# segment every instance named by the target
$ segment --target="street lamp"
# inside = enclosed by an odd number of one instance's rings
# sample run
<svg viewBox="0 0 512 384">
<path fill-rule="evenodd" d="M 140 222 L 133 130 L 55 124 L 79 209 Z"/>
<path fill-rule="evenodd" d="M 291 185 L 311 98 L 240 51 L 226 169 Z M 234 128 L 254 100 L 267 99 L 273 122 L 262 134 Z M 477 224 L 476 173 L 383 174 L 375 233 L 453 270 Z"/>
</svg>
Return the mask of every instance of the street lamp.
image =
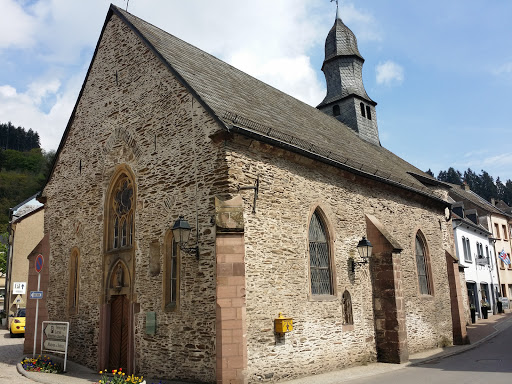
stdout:
<svg viewBox="0 0 512 384">
<path fill-rule="evenodd" d="M 188 243 L 190 236 L 191 228 L 188 222 L 185 220 L 183 215 L 180 215 L 178 221 L 177 219 L 172 228 L 173 237 L 178 244 L 181 250 L 189 254 L 195 253 L 197 259 L 199 259 L 199 247 L 196 238 L 196 245 L 193 247 L 185 247 Z"/>
</svg>

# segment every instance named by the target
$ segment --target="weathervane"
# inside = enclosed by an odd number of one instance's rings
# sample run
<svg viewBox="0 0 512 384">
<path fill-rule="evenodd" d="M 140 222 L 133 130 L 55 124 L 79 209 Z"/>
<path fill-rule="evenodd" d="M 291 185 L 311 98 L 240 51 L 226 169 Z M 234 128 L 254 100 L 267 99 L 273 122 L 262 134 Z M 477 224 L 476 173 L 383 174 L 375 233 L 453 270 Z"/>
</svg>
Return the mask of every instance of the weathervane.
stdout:
<svg viewBox="0 0 512 384">
<path fill-rule="evenodd" d="M 338 0 L 330 0 L 330 2 L 331 2 L 335 1 L 336 3 L 336 19 L 341 19 L 339 15 Z"/>
<path fill-rule="evenodd" d="M 128 11 L 129 0 L 125 0 L 126 2 L 126 11 Z"/>
</svg>

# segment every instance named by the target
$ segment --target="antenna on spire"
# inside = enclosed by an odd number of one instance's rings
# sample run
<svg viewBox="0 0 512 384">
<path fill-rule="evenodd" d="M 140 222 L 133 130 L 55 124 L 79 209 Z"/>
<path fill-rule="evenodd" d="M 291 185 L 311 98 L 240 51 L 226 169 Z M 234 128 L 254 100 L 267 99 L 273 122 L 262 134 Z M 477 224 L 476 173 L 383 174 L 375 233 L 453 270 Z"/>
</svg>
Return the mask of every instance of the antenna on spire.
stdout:
<svg viewBox="0 0 512 384">
<path fill-rule="evenodd" d="M 128 11 L 129 0 L 125 0 L 126 2 L 126 11 Z"/>
</svg>

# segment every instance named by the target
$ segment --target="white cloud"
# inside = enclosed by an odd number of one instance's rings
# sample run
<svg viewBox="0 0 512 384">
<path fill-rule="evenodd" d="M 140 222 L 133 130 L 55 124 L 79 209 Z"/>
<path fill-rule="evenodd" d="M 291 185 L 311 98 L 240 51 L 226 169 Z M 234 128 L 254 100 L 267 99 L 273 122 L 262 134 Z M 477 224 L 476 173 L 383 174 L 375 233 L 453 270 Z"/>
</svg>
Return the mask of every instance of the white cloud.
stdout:
<svg viewBox="0 0 512 384">
<path fill-rule="evenodd" d="M 10 121 L 17 126 L 22 126 L 27 129 L 31 128 L 39 133 L 41 141 L 41 147 L 48 150 L 57 148 L 75 103 L 82 80 L 86 73 L 82 70 L 80 74 L 68 81 L 65 89 L 61 89 L 60 82 L 58 79 L 40 80 L 30 84 L 26 92 L 19 92 L 13 87 L 8 85 L 0 86 L 0 121 L 5 122 Z M 41 108 L 41 104 L 45 98 L 51 95 L 55 100 L 48 112 L 44 112 Z"/>
<path fill-rule="evenodd" d="M 13 46 L 24 48 L 31 46 L 35 43 L 36 31 L 35 18 L 24 12 L 22 7 L 15 1 L 11 0 L 0 0 L 0 8 L 2 15 L 0 23 L 0 48 L 7 48 Z"/>
<path fill-rule="evenodd" d="M 495 75 L 510 74 L 512 73 L 512 62 L 507 62 L 509 63 L 506 63 L 497 68 L 493 71 Z"/>
<path fill-rule="evenodd" d="M 228 59 L 232 65 L 273 86 L 297 98 L 302 101 L 315 106 L 325 95 L 325 90 L 316 77 L 315 71 L 312 68 L 309 57 L 303 55 L 289 58 L 273 58 L 269 60 L 263 60 L 256 54 L 248 51 L 238 52 Z"/>
<path fill-rule="evenodd" d="M 383 63 L 379 63 L 376 68 L 376 78 L 377 84 L 388 85 L 386 86 L 398 85 L 402 84 L 404 80 L 404 71 L 403 67 L 396 63 L 389 60 Z"/>
<path fill-rule="evenodd" d="M 340 6 L 340 11 L 341 17 L 344 22 L 355 34 L 358 41 L 381 41 L 383 33 L 380 29 L 377 21 L 372 14 L 355 8 L 354 4 L 349 4 Z"/>
</svg>

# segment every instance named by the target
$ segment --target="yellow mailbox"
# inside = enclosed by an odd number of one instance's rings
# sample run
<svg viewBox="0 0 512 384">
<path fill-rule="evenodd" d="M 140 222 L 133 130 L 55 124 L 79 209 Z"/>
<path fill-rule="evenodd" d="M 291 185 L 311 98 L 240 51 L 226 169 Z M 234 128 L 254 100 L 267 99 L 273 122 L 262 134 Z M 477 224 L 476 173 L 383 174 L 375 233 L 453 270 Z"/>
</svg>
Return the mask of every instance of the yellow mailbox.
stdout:
<svg viewBox="0 0 512 384">
<path fill-rule="evenodd" d="M 276 333 L 283 334 L 289 332 L 293 330 L 293 319 L 291 318 L 286 318 L 282 316 L 282 313 L 279 313 L 279 317 L 274 320 L 275 330 Z"/>
</svg>

